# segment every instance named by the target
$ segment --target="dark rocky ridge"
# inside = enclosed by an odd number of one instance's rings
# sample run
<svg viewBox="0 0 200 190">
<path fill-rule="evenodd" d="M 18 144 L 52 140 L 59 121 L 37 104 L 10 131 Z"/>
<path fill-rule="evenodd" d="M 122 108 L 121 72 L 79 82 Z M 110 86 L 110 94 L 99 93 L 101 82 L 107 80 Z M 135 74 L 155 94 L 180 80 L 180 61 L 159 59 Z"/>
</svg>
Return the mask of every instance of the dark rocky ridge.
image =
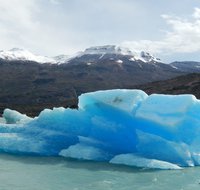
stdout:
<svg viewBox="0 0 200 190">
<path fill-rule="evenodd" d="M 186 75 L 163 81 L 159 81 L 146 84 L 137 86 L 134 87 L 143 90 L 147 93 L 150 94 L 154 93 L 165 94 L 170 94 L 174 95 L 181 94 L 192 94 L 196 96 L 196 98 L 200 99 L 200 74 L 198 73 L 192 73 Z"/>
<path fill-rule="evenodd" d="M 170 64 L 172 66 L 178 70 L 179 70 L 183 72 L 191 73 L 195 73 L 200 72 L 200 62 L 190 61 L 185 61 L 181 62 L 174 62 Z"/>
</svg>

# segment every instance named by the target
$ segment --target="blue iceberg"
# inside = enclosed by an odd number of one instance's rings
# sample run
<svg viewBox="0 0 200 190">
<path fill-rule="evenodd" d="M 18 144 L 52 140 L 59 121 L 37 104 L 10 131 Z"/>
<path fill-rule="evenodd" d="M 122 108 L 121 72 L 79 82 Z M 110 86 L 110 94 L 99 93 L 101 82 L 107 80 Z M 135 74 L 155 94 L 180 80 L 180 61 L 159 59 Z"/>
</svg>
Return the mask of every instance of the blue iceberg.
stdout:
<svg viewBox="0 0 200 190">
<path fill-rule="evenodd" d="M 5 122 L 0 123 L 0 151 L 9 153 L 38 155 L 49 156 L 61 156 L 78 159 L 100 161 L 106 161 L 115 164 L 123 164 L 132 166 L 153 168 L 166 169 L 181 169 L 181 167 L 194 166 L 200 165 L 200 100 L 198 100 L 192 95 L 168 95 L 154 94 L 149 96 L 144 92 L 140 90 L 108 90 L 82 94 L 79 98 L 78 110 L 74 109 L 56 108 L 52 110 L 46 109 L 40 113 L 39 117 L 30 118 L 15 111 L 6 109 L 3 115 Z"/>
</svg>

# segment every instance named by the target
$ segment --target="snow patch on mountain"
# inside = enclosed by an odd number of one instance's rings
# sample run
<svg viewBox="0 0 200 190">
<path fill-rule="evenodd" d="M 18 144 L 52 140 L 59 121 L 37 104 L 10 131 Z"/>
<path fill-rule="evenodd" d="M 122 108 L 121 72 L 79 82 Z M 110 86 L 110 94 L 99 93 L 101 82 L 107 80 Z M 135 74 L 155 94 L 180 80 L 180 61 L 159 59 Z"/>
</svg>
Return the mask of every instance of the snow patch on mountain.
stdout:
<svg viewBox="0 0 200 190">
<path fill-rule="evenodd" d="M 61 54 L 63 55 L 60 55 L 53 57 L 54 61 L 59 64 L 62 64 L 67 62 L 67 61 L 70 57 L 67 55 Z"/>
<path fill-rule="evenodd" d="M 161 62 L 161 60 L 160 59 L 155 57 L 149 53 L 144 51 L 143 50 L 140 54 L 140 59 L 145 62 L 153 62 L 151 61 L 156 62 Z"/>
<path fill-rule="evenodd" d="M 122 64 L 123 62 L 123 61 L 119 59 L 119 60 L 116 61 L 117 63 Z"/>
<path fill-rule="evenodd" d="M 87 48 L 84 52 L 84 54 L 103 54 L 101 55 L 108 54 L 116 54 L 129 55 L 133 55 L 133 54 L 128 48 L 112 45 L 107 45 L 103 46 L 98 46 Z"/>
</svg>

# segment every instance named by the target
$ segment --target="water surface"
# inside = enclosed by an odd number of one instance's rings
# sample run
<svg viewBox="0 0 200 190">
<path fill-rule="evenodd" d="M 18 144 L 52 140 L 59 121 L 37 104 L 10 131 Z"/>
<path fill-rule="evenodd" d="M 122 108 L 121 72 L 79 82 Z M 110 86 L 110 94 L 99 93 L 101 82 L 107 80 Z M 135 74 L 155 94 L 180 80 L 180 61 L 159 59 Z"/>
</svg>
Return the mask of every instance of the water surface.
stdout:
<svg viewBox="0 0 200 190">
<path fill-rule="evenodd" d="M 102 189 L 111 190 L 131 190 L 129 189 L 150 190 L 170 190 L 174 189 L 179 190 L 200 190 L 200 167 L 188 168 L 181 170 L 153 170 L 141 169 L 95 162 L 86 162 L 73 160 L 57 157 L 43 157 L 21 156 L 16 156 L 4 154 L 0 154 L 0 190 L 40 190 L 104 190 Z"/>
</svg>

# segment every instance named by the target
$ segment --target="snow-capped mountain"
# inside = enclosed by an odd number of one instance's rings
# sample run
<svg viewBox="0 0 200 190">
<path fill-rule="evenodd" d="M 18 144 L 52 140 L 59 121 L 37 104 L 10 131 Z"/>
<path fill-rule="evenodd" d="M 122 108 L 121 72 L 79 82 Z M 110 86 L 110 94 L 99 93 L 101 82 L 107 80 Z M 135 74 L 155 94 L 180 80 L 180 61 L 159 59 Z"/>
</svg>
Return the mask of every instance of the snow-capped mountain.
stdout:
<svg viewBox="0 0 200 190">
<path fill-rule="evenodd" d="M 147 52 L 142 51 L 138 53 L 136 52 L 131 51 L 129 48 L 125 47 L 118 46 L 114 45 L 106 45 L 104 46 L 96 46 L 85 49 L 85 51 L 80 52 L 73 56 L 68 56 L 66 60 L 63 60 L 63 58 L 61 63 L 75 63 L 86 62 L 90 63 L 94 62 L 98 62 L 101 60 L 107 60 L 114 61 L 121 64 L 124 62 L 131 62 L 129 63 L 135 62 L 154 63 L 158 63 L 162 61 L 149 53 Z M 58 58 L 57 61 L 59 62 Z M 92 64 L 87 64 L 90 65 Z"/>
<path fill-rule="evenodd" d="M 18 48 L 13 48 L 13 49 L 5 51 L 6 50 L 1 50 L 0 53 L 0 57 L 1 59 L 10 60 L 15 60 L 30 61 L 34 61 L 40 63 L 56 63 L 56 61 L 52 58 L 48 58 L 50 57 L 36 55 L 32 53 L 27 50 L 22 49 Z"/>
<path fill-rule="evenodd" d="M 18 48 L 14 48 L 10 50 L 6 51 L 2 50 L 1 52 L 0 50 L 0 59 L 11 60 L 34 61 L 40 63 L 62 64 L 67 63 L 76 62 L 74 61 L 81 62 L 96 62 L 103 59 L 103 60 L 108 59 L 106 60 L 116 61 L 116 63 L 123 63 L 123 60 L 119 59 L 121 58 L 123 59 L 124 57 L 128 58 L 130 62 L 133 61 L 141 61 L 147 63 L 153 63 L 160 62 L 160 59 L 155 58 L 154 56 L 147 52 L 143 51 L 139 53 L 133 52 L 128 48 L 114 45 L 107 45 L 103 46 L 99 46 L 91 47 L 84 50 L 86 51 L 79 52 L 74 55 L 69 56 L 67 55 L 60 55 L 53 57 L 51 57 L 36 55 L 27 50 Z"/>
<path fill-rule="evenodd" d="M 157 58 L 150 54 L 150 53 L 142 51 L 139 53 L 134 52 L 129 49 L 130 48 L 113 45 L 107 45 L 103 46 L 96 46 L 88 48 L 84 51 L 79 54 L 78 57 L 80 57 L 86 55 L 99 55 L 99 59 L 103 59 L 108 57 L 109 54 L 111 61 L 112 59 L 114 60 L 119 56 L 125 56 L 129 57 L 129 60 L 132 61 L 140 61 L 148 63 L 153 62 L 161 62 L 160 59 Z M 120 60 L 116 59 L 116 61 L 120 62 Z M 112 57 L 113 55 L 113 59 Z"/>
</svg>

